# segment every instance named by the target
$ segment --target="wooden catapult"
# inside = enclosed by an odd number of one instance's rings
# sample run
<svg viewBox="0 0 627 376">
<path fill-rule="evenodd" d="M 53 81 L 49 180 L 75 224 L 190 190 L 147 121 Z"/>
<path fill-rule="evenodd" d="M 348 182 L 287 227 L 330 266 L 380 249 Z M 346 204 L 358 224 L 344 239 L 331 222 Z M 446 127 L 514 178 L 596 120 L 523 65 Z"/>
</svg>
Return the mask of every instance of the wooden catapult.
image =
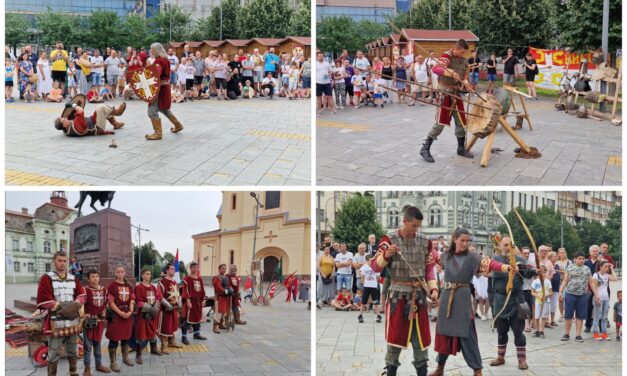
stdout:
<svg viewBox="0 0 627 376">
<path fill-rule="evenodd" d="M 537 158 L 541 156 L 537 149 L 528 146 L 511 126 L 507 121 L 507 117 L 511 116 L 515 116 L 517 120 L 517 129 L 522 128 L 523 121 L 526 120 L 530 130 L 533 130 L 528 111 L 524 101 L 524 97 L 533 98 L 530 96 L 517 90 L 513 87 L 509 86 L 502 87 L 511 93 L 511 99 L 506 113 L 501 112 L 498 117 L 498 122 L 510 137 L 517 143 L 520 148 L 520 154 L 529 156 L 533 158 Z M 480 165 L 485 168 L 488 165 L 489 159 L 492 153 L 492 149 L 498 126 L 486 137 L 487 141 L 483 149 Z M 467 151 L 470 151 L 480 137 L 474 134 L 467 146 Z M 514 100 L 518 96 L 522 112 L 517 111 Z"/>
</svg>

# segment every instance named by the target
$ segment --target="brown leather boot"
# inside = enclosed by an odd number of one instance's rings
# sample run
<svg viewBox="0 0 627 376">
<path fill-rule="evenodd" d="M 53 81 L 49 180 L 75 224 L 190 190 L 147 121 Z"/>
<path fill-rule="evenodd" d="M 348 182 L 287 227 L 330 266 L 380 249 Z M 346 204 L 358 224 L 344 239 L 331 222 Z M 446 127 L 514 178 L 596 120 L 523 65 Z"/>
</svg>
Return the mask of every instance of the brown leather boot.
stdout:
<svg viewBox="0 0 627 376">
<path fill-rule="evenodd" d="M 56 362 L 48 362 L 47 367 L 47 372 L 48 376 L 56 376 L 57 374 L 57 367 L 58 363 Z"/>
<path fill-rule="evenodd" d="M 122 345 L 122 353 L 123 363 L 129 366 L 133 366 L 136 364 L 128 357 L 129 351 L 129 347 L 127 343 L 126 345 Z"/>
<path fill-rule="evenodd" d="M 444 374 L 445 363 L 438 363 L 437 368 L 437 369 L 430 374 L 428 375 L 431 376 L 443 376 Z"/>
<path fill-rule="evenodd" d="M 114 372 L 120 372 L 120 368 L 117 364 L 116 361 L 116 357 L 117 347 L 115 348 L 109 348 L 110 365 L 110 369 Z"/>
<path fill-rule="evenodd" d="M 520 370 L 524 370 L 528 369 L 528 365 L 525 359 L 519 359 L 518 363 L 519 363 L 518 367 Z"/>
<path fill-rule="evenodd" d="M 238 312 L 236 313 L 234 313 L 235 320 L 235 324 L 243 325 L 247 324 L 245 323 L 247 322 L 240 319 L 240 313 Z"/>
<path fill-rule="evenodd" d="M 165 355 L 159 351 L 156 340 L 150 342 L 150 353 L 154 355 L 161 356 Z"/>
<path fill-rule="evenodd" d="M 112 371 L 111 369 L 101 364 L 102 365 L 97 365 L 95 369 L 96 369 L 96 371 L 103 373 L 111 373 Z"/>
<path fill-rule="evenodd" d="M 161 341 L 161 353 L 164 354 L 169 354 L 167 343 L 168 342 L 167 337 L 163 336 L 159 336 L 159 337 Z"/>
<path fill-rule="evenodd" d="M 154 133 L 150 135 L 145 136 L 147 140 L 161 140 L 162 138 L 162 131 L 161 120 L 159 119 L 151 119 L 151 122 L 153 127 Z"/>
<path fill-rule="evenodd" d="M 110 115 L 115 116 L 119 116 L 123 114 L 126 108 L 126 102 L 122 102 L 119 106 L 115 107 L 113 107 L 113 111 L 110 114 Z"/>
<path fill-rule="evenodd" d="M 72 357 L 68 357 L 69 369 L 69 375 L 72 376 L 79 376 L 79 374 L 77 372 L 77 359 L 79 359 L 75 356 L 70 356 Z"/>
<path fill-rule="evenodd" d="M 473 376 L 482 376 L 482 369 L 477 369 L 475 370 L 474 371 Z"/>
<path fill-rule="evenodd" d="M 505 358 L 502 356 L 497 356 L 497 358 L 489 363 L 491 367 L 492 366 L 499 366 L 505 364 Z"/>
<path fill-rule="evenodd" d="M 177 118 L 172 114 L 171 114 L 166 117 L 174 124 L 174 127 L 171 128 L 171 132 L 173 133 L 177 133 L 184 129 L 183 125 L 179 122 Z"/>
<path fill-rule="evenodd" d="M 219 324 L 218 322 L 214 320 L 213 325 L 213 332 L 217 334 L 220 334 L 221 333 L 219 329 Z"/>
<path fill-rule="evenodd" d="M 83 374 L 83 376 L 92 376 L 92 374 L 89 366 L 85 366 Z"/>
<path fill-rule="evenodd" d="M 184 346 L 176 342 L 174 335 L 168 338 L 168 346 L 170 347 L 179 348 L 183 348 Z"/>
<path fill-rule="evenodd" d="M 124 122 L 119 122 L 112 116 L 111 116 L 107 118 L 108 122 L 113 125 L 114 129 L 118 129 L 122 128 L 125 124 Z"/>
<path fill-rule="evenodd" d="M 141 355 L 142 355 L 141 352 L 142 351 L 140 343 L 137 343 L 136 348 L 136 354 L 135 363 L 142 366 L 143 362 Z"/>
<path fill-rule="evenodd" d="M 227 329 L 225 325 L 225 318 L 222 318 L 219 323 L 219 328 L 225 330 Z"/>
</svg>

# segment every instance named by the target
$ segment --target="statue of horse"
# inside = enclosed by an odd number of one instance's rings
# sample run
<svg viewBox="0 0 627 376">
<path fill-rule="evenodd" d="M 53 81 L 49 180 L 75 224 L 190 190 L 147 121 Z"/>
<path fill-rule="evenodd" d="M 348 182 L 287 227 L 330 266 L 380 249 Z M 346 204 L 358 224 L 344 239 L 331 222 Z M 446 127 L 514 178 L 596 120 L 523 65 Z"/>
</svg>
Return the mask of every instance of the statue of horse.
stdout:
<svg viewBox="0 0 627 376">
<path fill-rule="evenodd" d="M 78 209 L 78 217 L 82 217 L 82 206 L 87 196 L 91 196 L 90 207 L 97 212 L 98 210 L 94 205 L 95 201 L 100 201 L 100 205 L 103 206 L 107 205 L 109 209 L 115 193 L 115 191 L 80 191 L 80 198 L 78 203 L 73 207 Z"/>
</svg>

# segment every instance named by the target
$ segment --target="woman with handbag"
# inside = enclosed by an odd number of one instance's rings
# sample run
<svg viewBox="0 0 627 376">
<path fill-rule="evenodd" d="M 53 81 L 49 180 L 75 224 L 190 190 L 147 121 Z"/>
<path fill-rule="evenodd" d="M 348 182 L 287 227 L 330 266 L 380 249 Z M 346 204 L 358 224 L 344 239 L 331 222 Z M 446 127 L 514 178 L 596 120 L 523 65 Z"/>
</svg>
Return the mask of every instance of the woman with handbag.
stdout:
<svg viewBox="0 0 627 376">
<path fill-rule="evenodd" d="M 323 304 L 328 305 L 334 299 L 336 290 L 335 287 L 334 277 L 335 271 L 335 260 L 330 254 L 330 250 L 329 246 L 324 246 L 323 253 L 318 259 L 317 264 L 320 275 L 320 279 L 317 300 L 322 302 Z"/>
<path fill-rule="evenodd" d="M 115 280 L 107 287 L 108 295 L 108 306 L 111 311 L 109 323 L 107 329 L 106 336 L 109 340 L 108 349 L 111 363 L 110 368 L 116 372 L 120 372 L 120 368 L 116 362 L 116 355 L 118 344 L 121 343 L 123 360 L 124 364 L 134 367 L 134 363 L 128 358 L 129 350 L 129 346 L 128 342 L 131 337 L 133 328 L 133 322 L 132 317 L 135 304 L 135 297 L 132 287 L 125 279 L 125 271 L 124 266 L 120 265 L 115 268 Z"/>
<path fill-rule="evenodd" d="M 81 70 L 80 81 L 78 82 L 79 92 L 86 95 L 90 90 L 91 86 L 91 63 L 88 56 L 87 52 L 83 52 L 79 59 L 78 59 Z"/>
</svg>

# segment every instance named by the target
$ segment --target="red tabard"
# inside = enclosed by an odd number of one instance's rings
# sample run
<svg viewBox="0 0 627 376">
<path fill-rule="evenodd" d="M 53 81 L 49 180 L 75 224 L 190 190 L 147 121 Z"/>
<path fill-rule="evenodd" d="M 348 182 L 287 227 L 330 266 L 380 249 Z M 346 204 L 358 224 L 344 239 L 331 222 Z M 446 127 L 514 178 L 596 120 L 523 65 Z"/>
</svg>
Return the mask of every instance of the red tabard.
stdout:
<svg viewBox="0 0 627 376">
<path fill-rule="evenodd" d="M 86 295 L 86 299 L 84 307 L 85 313 L 90 316 L 96 316 L 99 320 L 96 327 L 92 329 L 84 329 L 85 332 L 88 338 L 92 341 L 100 342 L 101 340 L 104 329 L 104 325 L 103 321 L 105 317 L 105 310 L 107 302 L 107 290 L 101 286 L 95 287 L 87 286 L 85 287 Z"/>
<path fill-rule="evenodd" d="M 203 309 L 205 293 L 204 286 L 202 280 L 188 275 L 184 277 L 182 289 L 182 299 L 191 299 L 192 307 L 188 311 L 187 305 L 183 303 L 183 309 L 182 314 L 186 319 L 188 323 L 193 324 L 199 323 L 203 318 L 202 309 Z"/>
<path fill-rule="evenodd" d="M 179 303 L 178 302 L 179 288 L 176 281 L 166 278 L 162 278 L 159 283 L 159 288 L 162 295 L 164 297 L 173 305 L 174 309 L 168 312 L 165 308 L 162 308 L 159 314 L 159 319 L 157 331 L 159 335 L 168 336 L 168 337 L 173 335 L 179 327 L 178 310 Z"/>
<path fill-rule="evenodd" d="M 51 277 L 47 274 L 43 274 L 38 283 L 38 287 L 36 303 L 38 308 L 43 310 L 46 309 L 50 310 L 57 304 L 53 290 Z M 74 299 L 84 304 L 85 292 L 79 281 L 75 279 L 75 287 L 73 293 Z M 50 322 L 51 318 L 51 315 L 47 315 L 44 320 L 43 327 L 44 335 L 52 335 Z"/>
<path fill-rule="evenodd" d="M 68 136 L 81 136 L 95 134 L 96 132 L 96 125 L 95 127 L 97 116 L 95 111 L 91 116 L 91 120 L 94 127 L 92 130 L 89 129 L 86 121 L 84 113 L 75 113 L 72 122 L 65 132 Z"/>
<path fill-rule="evenodd" d="M 135 298 L 132 287 L 128 284 L 113 281 L 108 288 L 108 300 L 109 304 L 113 303 L 123 312 L 129 312 L 131 303 Z M 133 323 L 132 317 L 125 319 L 113 311 L 113 320 L 109 322 L 107 327 L 106 336 L 110 341 L 116 341 L 127 340 L 132 337 Z"/>
<path fill-rule="evenodd" d="M 227 282 L 227 288 L 231 287 L 229 278 L 226 276 L 214 276 L 212 280 L 214 289 L 214 292 L 216 296 L 216 300 L 218 304 L 217 313 L 227 313 L 229 309 L 229 301 L 230 297 L 226 295 L 225 296 L 226 290 L 222 285 L 222 278 L 226 278 Z"/>
<path fill-rule="evenodd" d="M 230 284 L 234 291 L 234 295 L 232 297 L 232 306 L 235 307 L 240 307 L 241 305 L 241 301 L 240 288 L 241 278 L 238 276 L 234 274 L 230 274 L 228 275 Z"/>
<path fill-rule="evenodd" d="M 158 309 L 161 304 L 162 295 L 160 290 L 151 284 L 150 286 L 146 286 L 140 283 L 135 286 L 135 294 L 138 310 L 135 327 L 135 337 L 139 340 L 149 340 L 155 338 L 157 330 L 158 320 L 159 315 L 156 315 L 154 319 L 150 320 L 144 318 L 144 314 L 141 312 L 141 308 L 146 304 L 154 305 Z"/>
<path fill-rule="evenodd" d="M 424 305 L 419 306 L 417 314 L 415 319 L 409 320 L 403 318 L 405 304 L 412 304 L 404 299 L 399 299 L 396 305 L 395 312 L 391 313 L 391 304 L 390 299 L 386 300 L 385 323 L 385 337 L 388 344 L 395 347 L 407 348 L 410 342 L 411 336 L 411 331 L 417 330 L 419 341 L 422 349 L 426 349 L 431 344 L 430 325 L 427 310 Z"/>
<path fill-rule="evenodd" d="M 170 62 L 165 58 L 161 57 L 157 57 L 153 63 L 161 67 L 161 73 L 159 78 L 160 82 L 169 82 L 165 85 L 161 85 L 158 95 L 158 106 L 160 110 L 166 110 L 170 109 L 172 100 L 171 98 L 170 77 Z"/>
</svg>

